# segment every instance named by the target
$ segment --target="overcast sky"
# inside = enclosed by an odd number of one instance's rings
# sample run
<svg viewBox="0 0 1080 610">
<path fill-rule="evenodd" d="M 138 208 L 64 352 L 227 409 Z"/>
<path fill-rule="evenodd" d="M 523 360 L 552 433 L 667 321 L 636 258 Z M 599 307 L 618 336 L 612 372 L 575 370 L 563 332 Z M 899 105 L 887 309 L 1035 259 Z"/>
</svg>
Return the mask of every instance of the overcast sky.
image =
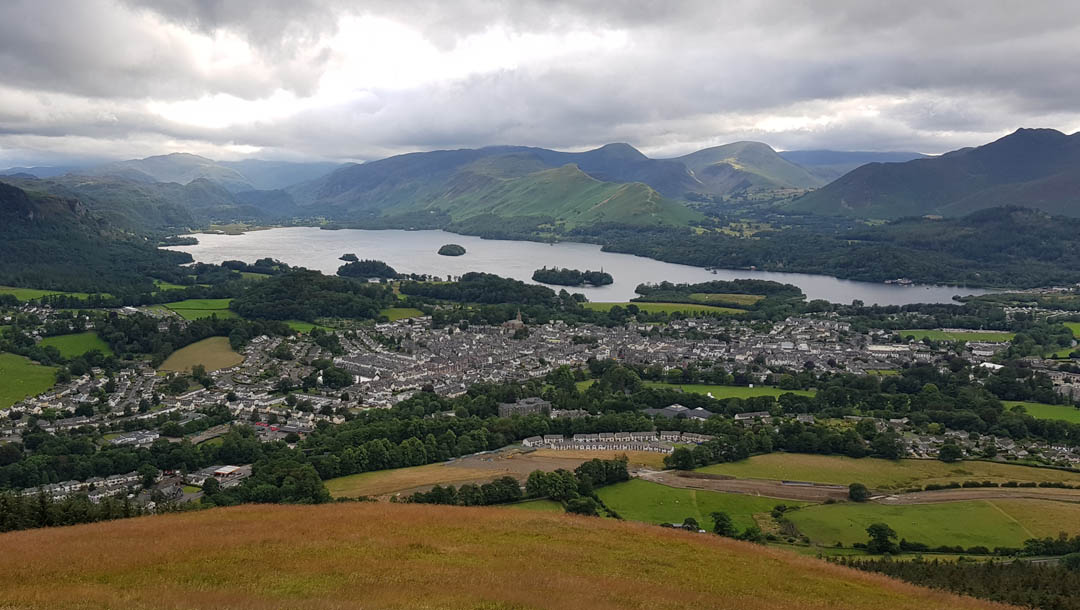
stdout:
<svg viewBox="0 0 1080 610">
<path fill-rule="evenodd" d="M 301 159 L 367 160 L 410 151 L 513 143 L 575 151 L 623 140 L 658 158 L 743 139 L 761 140 L 779 149 L 910 150 L 932 153 L 984 143 L 1021 127 L 1051 127 L 1070 133 L 1080 130 L 1080 5 L 1077 0 L 1008 2 L 786 1 L 778 2 L 516 1 L 162 0 L 3 0 L 0 4 L 0 165 L 61 163 L 90 158 L 131 158 L 183 150 L 225 160 L 246 157 Z"/>
</svg>

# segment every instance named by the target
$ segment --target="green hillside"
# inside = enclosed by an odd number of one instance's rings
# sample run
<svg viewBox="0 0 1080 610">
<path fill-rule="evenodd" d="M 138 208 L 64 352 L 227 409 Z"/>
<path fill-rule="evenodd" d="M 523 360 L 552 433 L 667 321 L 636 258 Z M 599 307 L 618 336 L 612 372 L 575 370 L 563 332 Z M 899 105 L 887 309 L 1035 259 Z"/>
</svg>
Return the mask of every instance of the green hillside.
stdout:
<svg viewBox="0 0 1080 610">
<path fill-rule="evenodd" d="M 153 286 L 146 276 L 171 277 L 176 273 L 176 264 L 191 261 L 190 254 L 159 250 L 150 243 L 119 230 L 94 213 L 80 200 L 37 193 L 29 193 L 12 185 L 0 183 L 0 285 L 51 290 L 119 294 L 138 285 L 149 289 Z"/>
<path fill-rule="evenodd" d="M 319 180 L 289 189 L 296 201 L 333 217 L 361 214 L 391 216 L 438 210 L 456 221 L 484 215 L 547 218 L 563 223 L 567 228 L 598 222 L 612 222 L 642 225 L 683 225 L 702 217 L 682 204 L 661 196 L 655 189 L 645 183 L 603 181 L 576 164 L 566 163 L 552 168 L 550 163 L 571 158 L 614 173 L 612 168 L 628 157 L 629 163 L 649 165 L 651 161 L 630 148 L 639 158 L 620 147 L 607 147 L 586 153 L 562 153 L 517 147 L 496 147 L 473 150 L 441 151 L 403 155 L 365 164 L 346 166 Z"/>
<path fill-rule="evenodd" d="M 873 218 L 894 218 L 927 214 L 962 215 L 986 208 L 1002 206 L 1032 207 L 1056 214 L 1080 217 L 1080 209 L 1076 176 L 1080 170 L 1080 133 L 1069 136 L 1051 129 L 1022 129 L 1010 135 L 980 147 L 959 150 L 937 157 L 914 160 L 904 163 L 874 163 L 862 166 L 824 187 L 797 199 L 789 206 L 794 211 Z"/>
<path fill-rule="evenodd" d="M 806 169 L 785 159 L 769 146 L 758 142 L 738 142 L 730 144 L 708 148 L 673 160 L 684 164 L 701 184 L 700 191 L 718 194 L 725 194 L 740 190 L 795 188 L 813 188 L 825 184 L 826 180 L 815 175 Z"/>
<path fill-rule="evenodd" d="M 620 184 L 600 181 L 591 177 L 572 164 L 528 174 L 519 178 L 502 179 L 465 172 L 452 183 L 456 187 L 473 180 L 473 189 L 453 189 L 422 206 L 427 209 L 441 209 L 457 220 L 488 213 L 503 217 L 526 216 L 542 216 L 551 217 L 569 227 L 601 222 L 647 225 L 657 224 L 684 225 L 701 216 L 683 205 L 665 198 L 647 185 L 639 183 Z"/>
</svg>

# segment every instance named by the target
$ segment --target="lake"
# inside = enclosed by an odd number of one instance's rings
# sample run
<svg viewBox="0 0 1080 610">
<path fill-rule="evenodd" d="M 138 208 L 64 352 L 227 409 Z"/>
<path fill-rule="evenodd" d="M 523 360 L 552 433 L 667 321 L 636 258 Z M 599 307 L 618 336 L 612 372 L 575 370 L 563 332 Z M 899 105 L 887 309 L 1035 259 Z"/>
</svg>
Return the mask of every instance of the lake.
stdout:
<svg viewBox="0 0 1080 610">
<path fill-rule="evenodd" d="M 985 294 L 986 290 L 942 286 L 920 285 L 902 286 L 844 280 L 822 275 L 742 270 L 718 270 L 714 273 L 703 268 L 663 262 L 627 254 L 602 252 L 599 245 L 570 242 L 551 244 L 523 241 L 489 240 L 434 230 L 416 231 L 390 230 L 322 230 L 311 227 L 291 227 L 249 232 L 241 235 L 198 234 L 199 245 L 169 247 L 174 250 L 188 252 L 199 262 L 220 263 L 226 260 L 240 260 L 250 263 L 259 258 L 272 257 L 294 266 L 302 266 L 332 275 L 343 262 L 338 259 L 343 253 L 354 253 L 361 259 L 377 259 L 385 262 L 401 273 L 459 276 L 469 271 L 487 272 L 532 283 L 531 274 L 542 266 L 597 270 L 602 269 L 614 276 L 614 284 L 602 287 L 566 288 L 571 292 L 580 292 L 593 302 L 621 302 L 636 297 L 634 290 L 638 284 L 668 281 L 675 283 L 696 283 L 714 280 L 749 279 L 771 280 L 800 286 L 809 299 L 821 299 L 837 303 L 850 303 L 857 298 L 867 304 L 900 305 L 918 303 L 949 303 L 954 295 Z M 449 257 L 436 254 L 439 247 L 448 243 L 460 244 L 468 251 L 463 256 Z"/>
</svg>

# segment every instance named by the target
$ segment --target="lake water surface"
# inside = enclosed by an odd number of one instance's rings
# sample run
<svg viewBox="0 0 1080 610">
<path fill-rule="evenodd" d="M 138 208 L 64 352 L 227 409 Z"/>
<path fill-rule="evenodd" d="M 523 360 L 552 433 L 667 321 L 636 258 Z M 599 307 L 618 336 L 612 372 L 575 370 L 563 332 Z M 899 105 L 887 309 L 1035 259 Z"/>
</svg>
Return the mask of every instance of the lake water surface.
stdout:
<svg viewBox="0 0 1080 610">
<path fill-rule="evenodd" d="M 250 263 L 259 258 L 272 257 L 294 266 L 302 266 L 332 275 L 343 262 L 338 259 L 343 253 L 354 253 L 361 259 L 381 259 L 399 272 L 458 276 L 470 271 L 481 271 L 530 282 L 533 271 L 543 266 L 598 270 L 602 269 L 613 276 L 615 284 L 597 288 L 566 288 L 571 292 L 581 292 L 591 301 L 626 301 L 637 296 L 634 291 L 637 284 L 669 281 L 676 283 L 695 283 L 714 280 L 749 279 L 771 280 L 800 286 L 809 299 L 822 299 L 837 303 L 849 303 L 857 298 L 867 304 L 900 305 L 916 303 L 948 303 L 956 295 L 984 294 L 985 290 L 943 286 L 916 285 L 902 286 L 844 280 L 822 275 L 741 270 L 719 270 L 715 273 L 702 268 L 663 262 L 627 254 L 601 252 L 599 245 L 568 242 L 553 244 L 523 241 L 490 240 L 438 231 L 368 230 L 322 230 L 310 227 L 290 227 L 251 232 L 240 235 L 201 234 L 195 236 L 200 243 L 194 246 L 174 246 L 169 249 L 188 252 L 199 262 L 218 263 L 228 260 L 240 260 Z M 468 251 L 463 257 L 438 256 L 438 247 L 448 243 L 460 244 Z"/>
</svg>

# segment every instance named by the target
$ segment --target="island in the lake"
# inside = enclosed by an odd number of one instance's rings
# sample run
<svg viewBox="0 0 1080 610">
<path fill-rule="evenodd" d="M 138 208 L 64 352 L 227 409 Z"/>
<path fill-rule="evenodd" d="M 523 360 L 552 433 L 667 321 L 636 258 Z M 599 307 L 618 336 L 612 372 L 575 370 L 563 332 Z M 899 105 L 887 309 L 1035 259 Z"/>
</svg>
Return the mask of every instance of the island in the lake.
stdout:
<svg viewBox="0 0 1080 610">
<path fill-rule="evenodd" d="M 611 285 L 614 281 L 612 275 L 603 271 L 584 271 L 566 268 L 562 269 L 555 267 L 549 269 L 546 267 L 535 270 L 532 276 L 533 280 L 541 283 L 568 286 L 581 286 L 587 284 L 593 286 Z"/>
<path fill-rule="evenodd" d="M 356 262 L 359 260 L 355 253 L 345 253 L 338 259 L 347 262 Z"/>
<path fill-rule="evenodd" d="M 438 253 L 439 255 L 448 256 L 460 256 L 465 254 L 466 250 L 463 246 L 456 244 L 445 244 L 439 248 Z"/>
<path fill-rule="evenodd" d="M 391 267 L 382 261 L 365 259 L 347 263 L 341 266 L 337 271 L 338 276 L 349 278 L 372 279 L 372 278 L 391 279 L 398 277 L 398 273 Z"/>
</svg>

